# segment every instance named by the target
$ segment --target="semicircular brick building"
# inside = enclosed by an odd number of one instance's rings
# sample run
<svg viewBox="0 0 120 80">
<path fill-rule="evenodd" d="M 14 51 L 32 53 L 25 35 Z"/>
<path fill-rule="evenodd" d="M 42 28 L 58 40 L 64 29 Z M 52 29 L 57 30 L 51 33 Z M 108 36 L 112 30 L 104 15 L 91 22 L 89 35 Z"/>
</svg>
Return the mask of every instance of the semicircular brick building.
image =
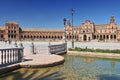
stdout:
<svg viewBox="0 0 120 80">
<path fill-rule="evenodd" d="M 96 24 L 92 22 L 89 20 L 87 20 L 79 26 L 73 26 L 73 29 L 70 22 L 70 20 L 67 20 L 66 27 L 66 37 L 68 41 L 71 41 L 72 35 L 72 28 L 73 30 L 73 35 L 74 41 L 97 41 L 102 40 L 106 42 L 111 42 L 111 41 L 113 42 L 120 41 L 120 26 L 116 25 L 115 21 L 114 16 L 111 16 L 110 21 L 108 24 Z M 56 41 L 63 40 L 64 36 L 64 29 L 60 28 L 62 29 L 46 28 L 21 28 L 18 23 L 14 22 L 15 21 L 9 21 L 11 22 L 6 22 L 5 26 L 0 26 L 0 40 L 25 40 L 30 41 L 30 40 L 47 41 Z"/>
</svg>

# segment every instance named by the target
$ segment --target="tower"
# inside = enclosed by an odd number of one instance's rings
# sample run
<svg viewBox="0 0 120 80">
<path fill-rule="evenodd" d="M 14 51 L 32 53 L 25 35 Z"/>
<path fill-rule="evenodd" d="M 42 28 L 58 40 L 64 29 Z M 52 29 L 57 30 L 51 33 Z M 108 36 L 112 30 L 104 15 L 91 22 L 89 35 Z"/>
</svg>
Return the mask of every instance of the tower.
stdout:
<svg viewBox="0 0 120 80">
<path fill-rule="evenodd" d="M 114 16 L 111 16 L 110 20 L 110 24 L 115 24 L 115 21 Z"/>
<path fill-rule="evenodd" d="M 70 19 L 68 19 L 67 22 L 67 26 L 71 26 Z"/>
</svg>

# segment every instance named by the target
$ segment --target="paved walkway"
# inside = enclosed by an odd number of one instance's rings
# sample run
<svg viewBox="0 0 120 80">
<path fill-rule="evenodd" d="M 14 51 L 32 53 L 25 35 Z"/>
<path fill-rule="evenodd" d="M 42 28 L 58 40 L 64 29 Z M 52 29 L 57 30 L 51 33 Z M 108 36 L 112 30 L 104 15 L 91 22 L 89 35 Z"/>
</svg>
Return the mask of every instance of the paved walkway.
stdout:
<svg viewBox="0 0 120 80">
<path fill-rule="evenodd" d="M 64 61 L 64 57 L 57 55 L 43 54 L 36 54 L 34 55 L 28 55 L 24 57 L 25 59 L 25 61 L 20 63 L 21 67 L 48 67 L 58 65 L 64 63 L 65 59 Z"/>
</svg>

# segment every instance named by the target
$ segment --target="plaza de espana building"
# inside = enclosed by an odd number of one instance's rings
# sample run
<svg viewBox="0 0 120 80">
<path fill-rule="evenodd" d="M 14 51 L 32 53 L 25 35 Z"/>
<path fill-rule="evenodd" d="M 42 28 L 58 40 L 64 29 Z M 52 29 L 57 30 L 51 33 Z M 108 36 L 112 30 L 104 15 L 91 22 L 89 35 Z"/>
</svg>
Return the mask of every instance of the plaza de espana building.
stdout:
<svg viewBox="0 0 120 80">
<path fill-rule="evenodd" d="M 90 21 L 91 20 L 86 20 L 85 22 L 78 26 L 73 26 L 72 28 L 70 21 L 71 20 L 67 20 L 66 25 L 66 37 L 67 41 L 71 41 L 72 39 L 72 29 L 73 31 L 73 35 L 74 41 L 97 41 L 102 40 L 106 42 L 115 42 L 120 41 L 120 26 L 116 25 L 115 21 L 114 16 L 111 16 L 110 18 L 110 22 L 107 24 L 96 24 Z M 17 23 L 13 21 L 9 21 L 11 22 L 6 22 L 5 26 L 0 26 L 0 40 L 24 40 L 28 41 L 32 40 L 39 41 L 60 41 L 60 40 L 62 41 L 64 37 L 65 28 L 58 29 L 50 28 L 21 28 L 18 23 Z"/>
</svg>

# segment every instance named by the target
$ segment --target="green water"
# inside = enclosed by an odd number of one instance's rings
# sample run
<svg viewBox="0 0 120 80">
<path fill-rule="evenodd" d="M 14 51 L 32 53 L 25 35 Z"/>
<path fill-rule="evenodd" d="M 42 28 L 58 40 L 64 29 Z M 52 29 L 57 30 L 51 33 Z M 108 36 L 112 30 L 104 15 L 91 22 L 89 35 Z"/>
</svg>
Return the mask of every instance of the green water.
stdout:
<svg viewBox="0 0 120 80">
<path fill-rule="evenodd" d="M 0 80 L 120 80 L 120 61 L 118 60 L 99 59 L 95 58 L 90 58 L 77 56 L 73 56 L 63 55 L 64 56 L 66 61 L 65 62 L 63 65 L 60 65 L 55 67 L 43 68 L 33 68 L 35 69 L 28 68 L 30 69 L 23 68 L 13 71 L 4 75 L 0 76 Z"/>
</svg>

